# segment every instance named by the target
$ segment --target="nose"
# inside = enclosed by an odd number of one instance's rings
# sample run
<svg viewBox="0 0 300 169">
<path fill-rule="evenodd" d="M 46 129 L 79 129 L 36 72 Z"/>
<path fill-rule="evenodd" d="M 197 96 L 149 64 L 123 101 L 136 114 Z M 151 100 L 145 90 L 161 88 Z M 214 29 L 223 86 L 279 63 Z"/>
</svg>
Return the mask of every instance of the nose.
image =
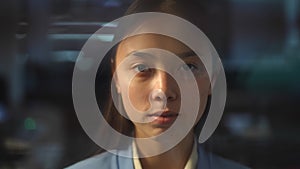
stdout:
<svg viewBox="0 0 300 169">
<path fill-rule="evenodd" d="M 168 101 L 173 101 L 177 99 L 178 95 L 177 93 L 178 89 L 176 81 L 166 72 L 159 70 L 157 70 L 157 73 L 154 79 L 154 89 L 151 94 L 151 100 L 156 101 L 162 101 L 166 103 Z"/>
</svg>

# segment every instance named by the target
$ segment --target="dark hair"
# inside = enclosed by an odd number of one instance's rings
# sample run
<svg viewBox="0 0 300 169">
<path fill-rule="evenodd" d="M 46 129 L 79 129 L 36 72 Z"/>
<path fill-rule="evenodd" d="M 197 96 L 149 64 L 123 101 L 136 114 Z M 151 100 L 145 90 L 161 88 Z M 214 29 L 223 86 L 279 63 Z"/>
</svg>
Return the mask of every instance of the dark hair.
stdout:
<svg viewBox="0 0 300 169">
<path fill-rule="evenodd" d="M 98 96 L 98 103 L 101 111 L 104 117 L 111 126 L 118 132 L 131 137 L 132 132 L 134 128 L 133 123 L 119 114 L 112 100 L 111 92 L 110 88 L 112 83 L 112 78 L 115 68 L 114 62 L 118 45 L 117 44 L 108 52 L 102 61 L 99 67 L 96 80 L 96 93 Z M 202 7 L 198 1 L 190 0 L 192 1 L 176 0 L 135 0 L 125 13 L 125 15 L 128 15 L 141 12 L 161 12 L 176 15 L 181 17 L 189 21 L 199 27 L 204 25 L 205 21 L 201 20 L 203 11 L 201 12 Z M 208 96 L 207 104 L 204 113 L 199 121 L 194 128 L 195 133 L 198 137 L 200 133 L 206 119 L 209 108 L 210 102 L 210 96 Z"/>
<path fill-rule="evenodd" d="M 118 47 L 118 43 L 106 54 L 100 65 L 97 73 L 96 82 L 96 91 L 97 99 L 100 109 L 103 114 L 104 117 L 109 124 L 117 131 L 125 135 L 130 136 L 132 133 L 133 127 L 133 123 L 129 120 L 125 118 L 120 114 L 116 108 L 112 99 L 111 88 L 113 73 L 114 75 L 115 66 L 114 62 L 116 53 Z"/>
</svg>

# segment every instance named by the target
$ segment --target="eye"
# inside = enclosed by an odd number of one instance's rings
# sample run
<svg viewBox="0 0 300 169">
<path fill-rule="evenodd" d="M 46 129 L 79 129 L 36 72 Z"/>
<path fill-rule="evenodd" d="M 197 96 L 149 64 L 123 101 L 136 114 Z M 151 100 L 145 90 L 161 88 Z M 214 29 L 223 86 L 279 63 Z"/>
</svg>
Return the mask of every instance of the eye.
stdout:
<svg viewBox="0 0 300 169">
<path fill-rule="evenodd" d="M 139 64 L 137 65 L 136 65 L 132 68 L 137 72 L 145 72 L 150 71 L 150 68 L 144 64 Z"/>
<path fill-rule="evenodd" d="M 188 70 L 193 71 L 198 69 L 196 65 L 189 63 L 182 65 L 181 69 L 185 71 L 190 71 Z"/>
</svg>

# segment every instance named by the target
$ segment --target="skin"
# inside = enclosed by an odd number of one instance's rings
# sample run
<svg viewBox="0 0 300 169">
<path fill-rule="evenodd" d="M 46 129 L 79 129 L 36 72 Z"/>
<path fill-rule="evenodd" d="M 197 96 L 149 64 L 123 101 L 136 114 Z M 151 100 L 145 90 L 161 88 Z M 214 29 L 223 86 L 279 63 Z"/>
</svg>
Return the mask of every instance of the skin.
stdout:
<svg viewBox="0 0 300 169">
<path fill-rule="evenodd" d="M 176 113 L 180 110 L 181 97 L 179 88 L 175 80 L 167 73 L 161 70 L 147 68 L 147 65 L 142 62 L 143 57 L 137 57 L 140 59 L 133 60 L 131 65 L 128 63 L 123 63 L 126 65 L 119 68 L 118 67 L 126 57 L 139 50 L 150 48 L 157 48 L 169 51 L 180 57 L 186 64 L 178 67 L 178 70 L 183 71 L 190 69 L 194 76 L 197 83 L 201 102 L 199 106 L 199 110 L 198 117 L 195 124 L 199 121 L 204 111 L 207 101 L 207 97 L 210 93 L 210 83 L 209 78 L 201 61 L 195 54 L 192 54 L 190 49 L 180 42 L 171 38 L 161 35 L 145 34 L 131 37 L 124 40 L 119 45 L 116 55 L 115 65 L 118 69 L 114 78 L 117 91 L 122 97 L 124 107 L 128 114 L 131 114 L 126 109 L 128 99 L 123 92 L 129 90 L 129 100 L 134 108 L 141 112 L 147 111 L 151 106 L 151 98 L 153 102 L 162 102 L 163 98 L 158 95 L 152 95 L 152 92 L 156 90 L 162 91 L 165 95 L 165 104 L 161 107 L 164 111 L 168 111 Z M 180 143 L 170 150 L 157 156 L 140 159 L 143 168 L 184 168 L 185 165 L 190 155 L 192 148 L 194 136 L 193 131 L 190 131 L 184 139 Z M 173 123 L 162 124 L 153 122 L 141 123 L 133 121 L 135 129 L 135 137 L 143 138 L 147 138 L 161 134 L 169 128 Z M 131 73 L 137 73 L 130 82 L 127 75 Z M 180 56 L 184 53 L 191 53 L 188 57 L 186 56 Z M 188 79 L 184 81 L 184 85 L 189 85 Z M 139 152 L 142 153 L 142 147 L 138 146 Z M 176 118 L 180 118 L 185 114 L 181 114 Z"/>
</svg>

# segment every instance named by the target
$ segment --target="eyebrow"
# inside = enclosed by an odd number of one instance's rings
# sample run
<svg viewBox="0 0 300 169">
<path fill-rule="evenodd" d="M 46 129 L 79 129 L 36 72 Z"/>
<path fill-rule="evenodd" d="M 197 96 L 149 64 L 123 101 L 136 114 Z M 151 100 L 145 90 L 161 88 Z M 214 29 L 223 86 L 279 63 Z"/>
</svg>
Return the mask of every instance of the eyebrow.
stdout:
<svg viewBox="0 0 300 169">
<path fill-rule="evenodd" d="M 197 56 L 197 55 L 194 51 L 190 50 L 182 53 L 180 53 L 178 55 L 179 57 L 184 58 L 195 56 Z"/>
<path fill-rule="evenodd" d="M 152 56 L 154 56 L 152 54 L 144 52 L 140 52 L 134 51 L 130 53 L 126 56 L 133 55 L 140 57 L 144 57 L 149 56 L 147 57 Z"/>
<path fill-rule="evenodd" d="M 197 55 L 194 51 L 191 50 L 177 54 L 174 54 L 180 57 L 181 58 L 185 58 L 194 56 L 198 56 Z M 143 52 L 138 52 L 134 51 L 130 53 L 126 56 L 133 55 L 140 57 L 154 56 L 152 54 Z"/>
</svg>

